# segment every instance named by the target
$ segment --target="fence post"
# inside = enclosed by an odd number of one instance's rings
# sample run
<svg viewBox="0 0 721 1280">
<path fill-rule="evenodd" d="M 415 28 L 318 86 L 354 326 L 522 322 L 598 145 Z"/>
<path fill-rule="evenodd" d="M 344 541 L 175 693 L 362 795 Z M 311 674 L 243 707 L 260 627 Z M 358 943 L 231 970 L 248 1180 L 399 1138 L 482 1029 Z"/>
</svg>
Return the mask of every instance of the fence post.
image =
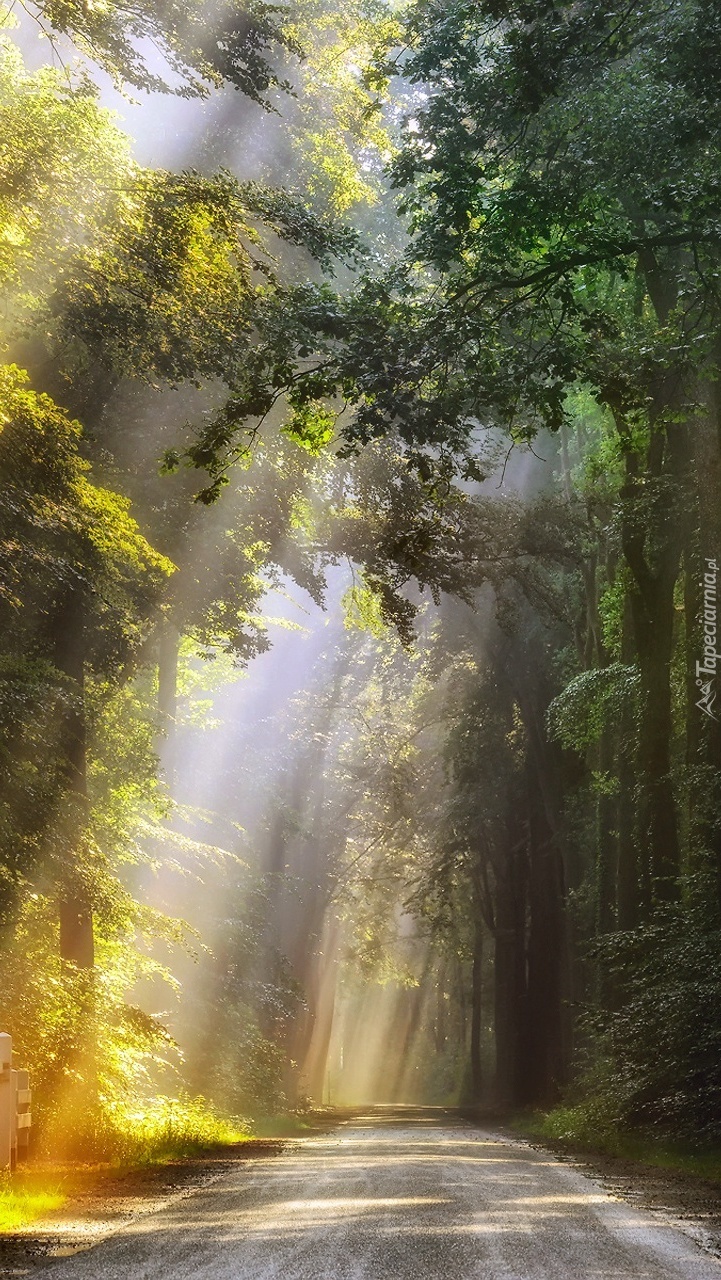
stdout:
<svg viewBox="0 0 721 1280">
<path fill-rule="evenodd" d="M 0 1170 L 10 1170 L 13 1166 L 13 1156 L 16 1129 L 15 1116 L 15 1092 L 11 1067 L 12 1051 L 12 1040 L 10 1034 L 0 1032 Z"/>
<path fill-rule="evenodd" d="M 31 1104 L 32 1096 L 30 1088 L 29 1073 L 25 1070 L 19 1070 L 14 1073 L 16 1081 L 16 1158 L 18 1162 L 27 1159 L 29 1146 L 31 1119 Z"/>
</svg>

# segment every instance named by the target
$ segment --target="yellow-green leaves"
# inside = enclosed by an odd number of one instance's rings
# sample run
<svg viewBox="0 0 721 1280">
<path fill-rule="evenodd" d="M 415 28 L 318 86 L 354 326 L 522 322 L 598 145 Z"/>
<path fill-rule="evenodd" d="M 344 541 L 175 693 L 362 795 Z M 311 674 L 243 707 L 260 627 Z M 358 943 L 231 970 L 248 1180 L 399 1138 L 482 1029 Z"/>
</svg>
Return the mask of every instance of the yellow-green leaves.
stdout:
<svg viewBox="0 0 721 1280">
<path fill-rule="evenodd" d="M 344 595 L 342 601 L 346 629 L 351 630 L 355 629 L 366 632 L 377 638 L 381 637 L 388 629 L 383 616 L 382 601 L 380 597 L 362 576 Z"/>
<path fill-rule="evenodd" d="M 8 36 L 0 36 L 0 287 L 6 299 L 12 299 L 14 309 L 46 295 L 63 266 L 97 226 L 106 209 L 111 190 L 123 184 L 129 161 L 129 143 L 87 87 L 73 92 L 66 78 L 50 67 L 31 74 L 25 69 L 19 52 Z"/>
<path fill-rule="evenodd" d="M 329 7 L 325 0 L 310 0 L 298 10 L 293 31 L 305 54 L 301 69 L 301 89 L 293 131 L 298 175 L 308 191 L 342 214 L 357 205 L 377 202 L 379 161 L 390 154 L 391 144 L 381 108 L 387 81 L 371 68 L 373 63 L 380 63 L 389 50 L 401 40 L 401 26 L 385 4 L 373 0 L 356 0 L 342 6 Z"/>
<path fill-rule="evenodd" d="M 257 237 L 252 227 L 242 221 L 233 182 L 137 171 L 131 185 L 117 199 L 104 229 L 80 256 L 53 304 L 59 315 L 60 336 L 84 348 L 91 363 L 98 359 L 116 374 L 177 379 L 226 373 L 232 363 L 233 347 L 248 327 L 247 302 L 251 295 L 250 278 L 252 249 Z"/>
<path fill-rule="evenodd" d="M 131 514 L 131 502 L 119 494 L 92 484 L 86 476 L 81 476 L 75 485 L 80 511 L 86 517 L 85 534 L 90 545 L 102 556 L 108 570 L 113 571 L 119 569 L 125 573 L 128 569 L 142 573 L 148 571 L 167 577 L 175 570 L 172 562 L 153 548 L 142 534 L 136 521 Z"/>
<path fill-rule="evenodd" d="M 301 447 L 313 455 L 317 455 L 330 443 L 334 434 L 337 414 L 326 404 L 318 400 L 313 400 L 294 407 L 289 421 L 283 428 L 284 432 Z"/>
<path fill-rule="evenodd" d="M 0 596 L 18 610 L 52 612 L 54 599 L 80 586 L 87 593 L 89 613 L 99 630 L 112 632 L 111 646 L 115 649 L 122 635 L 126 642 L 143 620 L 135 617 L 138 597 L 152 597 L 174 566 L 148 544 L 131 513 L 129 500 L 93 482 L 89 465 L 79 453 L 80 429 L 49 397 L 30 390 L 27 374 L 15 366 L 0 366 L 0 542 L 5 567 L 0 576 Z"/>
<path fill-rule="evenodd" d="M 191 171 L 181 174 L 135 170 L 127 189 L 118 194 L 104 226 L 79 255 L 53 300 L 52 308 L 58 317 L 58 335 L 75 374 L 92 378 L 100 364 L 114 375 L 177 382 L 216 378 L 233 387 L 244 380 L 261 312 L 282 288 L 276 255 L 279 240 L 298 247 L 326 269 L 336 257 L 349 261 L 359 253 L 357 235 L 331 220 L 320 218 L 298 197 L 270 190 L 257 183 L 241 184 L 224 170 L 208 178 Z"/>
</svg>

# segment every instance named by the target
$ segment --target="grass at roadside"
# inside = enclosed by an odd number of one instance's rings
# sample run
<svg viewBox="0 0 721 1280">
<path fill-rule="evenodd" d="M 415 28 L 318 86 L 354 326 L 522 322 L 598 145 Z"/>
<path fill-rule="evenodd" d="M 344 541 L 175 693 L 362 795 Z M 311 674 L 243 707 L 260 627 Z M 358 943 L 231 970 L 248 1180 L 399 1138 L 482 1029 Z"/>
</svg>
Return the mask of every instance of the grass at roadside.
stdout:
<svg viewBox="0 0 721 1280">
<path fill-rule="evenodd" d="M 65 1203 L 66 1197 L 55 1179 L 48 1179 L 47 1173 L 38 1171 L 24 1170 L 13 1175 L 5 1174 L 0 1175 L 0 1233 L 14 1231 L 29 1225 L 48 1215 L 61 1209 Z"/>
<path fill-rule="evenodd" d="M 0 1174 L 0 1234 L 16 1232 L 60 1211 L 78 1195 L 87 1195 L 96 1186 L 118 1184 L 137 1171 L 159 1167 L 231 1149 L 251 1140 L 247 1126 L 221 1118 L 201 1099 L 155 1098 L 136 1111 L 126 1110 L 101 1114 L 90 1132 L 71 1131 L 67 1120 L 47 1134 L 41 1150 L 33 1162 L 11 1174 Z"/>
<path fill-rule="evenodd" d="M 234 1145 L 250 1138 L 249 1126 L 245 1122 L 228 1120 L 215 1113 L 202 1098 L 176 1098 L 156 1098 L 137 1111 L 124 1111 L 117 1116 L 111 1115 L 98 1129 L 94 1144 L 97 1155 L 121 1164 L 135 1166 L 147 1163 L 162 1163 L 172 1159 L 191 1157 L 209 1149 Z"/>
<path fill-rule="evenodd" d="M 509 1126 L 518 1135 L 543 1142 L 560 1150 L 581 1155 L 602 1155 L 633 1162 L 673 1173 L 690 1174 L 721 1184 L 721 1150 L 675 1142 L 655 1135 L 624 1131 L 597 1116 L 592 1105 L 558 1106 L 547 1112 L 534 1111 L 521 1113 L 514 1117 Z"/>
</svg>

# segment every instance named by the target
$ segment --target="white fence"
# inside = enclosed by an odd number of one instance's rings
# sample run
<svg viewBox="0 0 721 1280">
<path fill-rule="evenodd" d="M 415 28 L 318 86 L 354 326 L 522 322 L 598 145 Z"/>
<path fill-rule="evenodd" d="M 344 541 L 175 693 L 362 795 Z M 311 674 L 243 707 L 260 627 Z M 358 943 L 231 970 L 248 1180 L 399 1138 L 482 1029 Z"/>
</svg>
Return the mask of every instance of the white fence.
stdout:
<svg viewBox="0 0 721 1280">
<path fill-rule="evenodd" d="M 24 1159 L 27 1155 L 31 1123 L 31 1094 L 28 1071 L 12 1069 L 12 1036 L 0 1032 L 0 1170 L 13 1170 L 18 1162 Z"/>
</svg>

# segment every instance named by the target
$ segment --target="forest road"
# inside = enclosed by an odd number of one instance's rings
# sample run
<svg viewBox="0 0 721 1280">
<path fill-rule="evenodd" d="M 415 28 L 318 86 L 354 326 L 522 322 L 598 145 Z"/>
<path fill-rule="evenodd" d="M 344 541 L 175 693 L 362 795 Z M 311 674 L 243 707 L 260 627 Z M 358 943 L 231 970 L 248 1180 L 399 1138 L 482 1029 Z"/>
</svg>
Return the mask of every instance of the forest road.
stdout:
<svg viewBox="0 0 721 1280">
<path fill-rule="evenodd" d="M 517 1141 L 485 1132 L 444 1110 L 372 1108 L 331 1132 L 307 1139 L 279 1156 L 256 1159 L 158 1212 L 128 1224 L 90 1251 L 51 1264 L 46 1270 L 51 1280 L 421 1280 L 660 1280 L 721 1280 L 721 1262 L 704 1252 L 688 1237 L 662 1218 L 613 1199 L 599 1184 L 550 1155 Z"/>
</svg>

